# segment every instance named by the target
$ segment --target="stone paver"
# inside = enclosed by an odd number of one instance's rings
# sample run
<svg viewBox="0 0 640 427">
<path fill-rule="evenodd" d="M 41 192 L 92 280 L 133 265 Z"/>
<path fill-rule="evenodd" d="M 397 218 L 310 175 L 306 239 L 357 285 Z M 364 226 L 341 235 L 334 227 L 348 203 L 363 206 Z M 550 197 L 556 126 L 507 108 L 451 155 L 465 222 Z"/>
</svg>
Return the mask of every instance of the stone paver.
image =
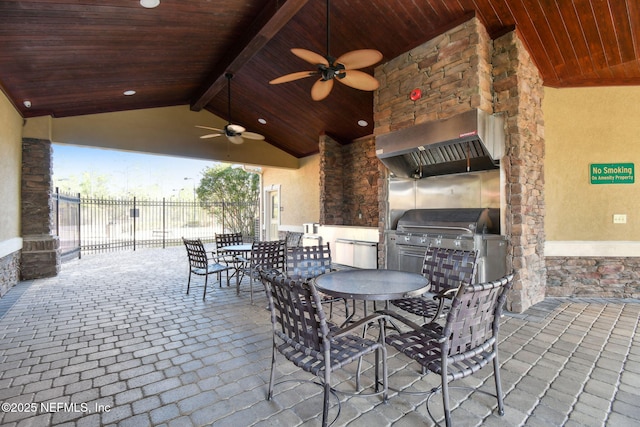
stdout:
<svg viewBox="0 0 640 427">
<path fill-rule="evenodd" d="M 254 292 L 255 304 L 251 306 L 247 291 L 236 296 L 235 287 L 211 285 L 206 300 L 202 301 L 202 282 L 196 279 L 190 295 L 186 295 L 187 263 L 184 247 L 91 255 L 65 264 L 58 277 L 22 282 L 0 301 L 0 400 L 4 405 L 0 417 L 1 426 L 225 426 L 318 425 L 321 406 L 321 389 L 303 381 L 312 377 L 278 357 L 278 379 L 292 380 L 278 384 L 272 401 L 265 401 L 271 358 L 271 328 L 263 292 Z M 453 419 L 457 426 L 615 426 L 639 424 L 640 346 L 636 337 L 640 308 L 638 300 L 548 299 L 522 314 L 506 314 L 502 320 L 500 351 L 505 402 L 505 417 L 495 414 L 495 400 L 483 394 L 452 393 Z M 334 426 L 433 425 L 425 406 L 426 396 L 396 391 L 428 391 L 439 383 L 433 374 L 420 378 L 418 366 L 389 348 L 390 401 L 383 405 L 377 397 L 349 397 L 340 393 L 341 412 Z M 492 391 L 491 367 L 459 382 Z M 339 387 L 350 388 L 355 365 L 336 378 Z M 442 405 L 436 395 L 429 406 L 437 416 Z M 338 408 L 334 405 L 329 414 L 335 416 Z"/>
</svg>

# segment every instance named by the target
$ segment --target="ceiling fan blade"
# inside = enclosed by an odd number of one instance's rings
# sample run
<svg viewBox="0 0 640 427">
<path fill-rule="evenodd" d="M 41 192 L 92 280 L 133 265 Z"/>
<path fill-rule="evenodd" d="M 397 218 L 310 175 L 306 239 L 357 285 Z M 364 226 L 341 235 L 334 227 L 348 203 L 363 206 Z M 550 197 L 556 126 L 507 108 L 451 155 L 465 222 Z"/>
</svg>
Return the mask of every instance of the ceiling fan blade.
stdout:
<svg viewBox="0 0 640 427">
<path fill-rule="evenodd" d="M 328 96 L 331 91 L 333 87 L 333 79 L 327 80 L 319 79 L 312 87 L 311 92 L 311 96 L 314 101 L 318 101 L 322 100 Z"/>
<path fill-rule="evenodd" d="M 294 48 L 290 51 L 295 55 L 311 64 L 316 65 L 321 64 L 329 67 L 329 61 L 323 56 L 319 54 L 305 49 L 298 48 Z"/>
<path fill-rule="evenodd" d="M 297 72 L 285 75 L 278 78 L 274 79 L 269 82 L 271 84 L 278 84 L 292 81 L 312 76 L 318 73 L 314 71 L 300 71 L 302 72 Z"/>
<path fill-rule="evenodd" d="M 240 135 L 244 138 L 255 140 L 263 140 L 266 138 L 262 135 L 257 133 L 251 132 L 242 132 L 242 135 Z"/>
<path fill-rule="evenodd" d="M 227 129 L 233 133 L 238 134 L 239 134 L 245 131 L 246 130 L 243 126 L 235 124 L 228 124 L 226 127 Z"/>
<path fill-rule="evenodd" d="M 235 136 L 230 136 L 229 135 L 228 140 L 234 144 L 242 144 L 244 141 L 242 137 L 242 136 L 237 135 Z"/>
<path fill-rule="evenodd" d="M 218 132 L 224 132 L 224 130 L 222 129 L 215 128 L 211 127 L 196 125 L 195 126 L 195 127 L 208 130 L 212 130 Z"/>
<path fill-rule="evenodd" d="M 379 88 L 379 82 L 375 78 L 368 74 L 361 71 L 355 70 L 348 70 L 342 78 L 337 78 L 340 82 L 350 87 L 361 90 L 370 91 L 375 90 Z"/>
<path fill-rule="evenodd" d="M 201 136 L 199 137 L 202 139 L 206 139 L 220 136 L 223 134 L 217 133 L 215 134 L 209 134 Z"/>
<path fill-rule="evenodd" d="M 346 70 L 351 70 L 358 69 L 370 66 L 380 61 L 383 56 L 381 52 L 373 49 L 362 49 L 345 53 L 335 60 L 337 61 L 335 62 L 343 64 Z"/>
</svg>

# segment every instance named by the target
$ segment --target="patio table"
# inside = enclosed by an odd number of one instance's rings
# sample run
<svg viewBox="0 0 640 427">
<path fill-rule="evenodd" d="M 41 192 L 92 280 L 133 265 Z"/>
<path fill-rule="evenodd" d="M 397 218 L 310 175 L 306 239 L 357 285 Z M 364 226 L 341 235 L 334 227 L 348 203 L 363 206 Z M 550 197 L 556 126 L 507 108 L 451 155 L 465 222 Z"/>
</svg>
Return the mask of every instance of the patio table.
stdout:
<svg viewBox="0 0 640 427">
<path fill-rule="evenodd" d="M 415 297 L 424 294 L 429 288 L 429 281 L 420 274 L 395 270 L 379 269 L 355 269 L 351 270 L 341 270 L 328 273 L 319 276 L 314 279 L 314 284 L 318 291 L 336 297 L 364 301 L 366 310 L 366 301 L 387 301 L 395 299 Z M 355 313 L 355 306 L 353 312 L 344 323 L 350 322 Z"/>
</svg>

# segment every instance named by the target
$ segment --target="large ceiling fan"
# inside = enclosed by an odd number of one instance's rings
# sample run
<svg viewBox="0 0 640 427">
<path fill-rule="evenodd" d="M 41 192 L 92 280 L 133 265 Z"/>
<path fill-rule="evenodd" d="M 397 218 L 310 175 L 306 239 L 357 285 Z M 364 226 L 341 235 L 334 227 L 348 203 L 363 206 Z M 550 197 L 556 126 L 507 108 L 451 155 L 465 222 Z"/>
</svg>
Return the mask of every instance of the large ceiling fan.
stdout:
<svg viewBox="0 0 640 427">
<path fill-rule="evenodd" d="M 244 138 L 256 140 L 265 140 L 264 136 L 260 134 L 252 132 L 247 132 L 244 127 L 236 124 L 232 124 L 231 117 L 231 80 L 233 76 L 231 73 L 226 73 L 225 76 L 228 81 L 228 124 L 222 129 L 204 126 L 196 125 L 197 128 L 215 131 L 216 133 L 207 134 L 199 137 L 202 139 L 212 138 L 224 135 L 231 142 L 235 144 L 241 144 L 244 142 Z"/>
<path fill-rule="evenodd" d="M 327 97 L 333 88 L 333 83 L 336 79 L 340 82 L 350 87 L 361 90 L 370 91 L 376 90 L 379 86 L 379 82 L 373 77 L 359 69 L 370 66 L 380 61 L 383 56 L 379 51 L 372 49 L 364 49 L 348 52 L 336 58 L 332 57 L 329 50 L 330 36 L 330 21 L 329 0 L 326 1 L 327 38 L 327 49 L 326 57 L 305 49 L 298 48 L 290 49 L 292 53 L 302 59 L 316 66 L 316 71 L 302 71 L 285 75 L 270 81 L 269 84 L 279 84 L 313 76 L 320 77 L 312 87 L 311 94 L 313 100 L 319 101 Z"/>
</svg>

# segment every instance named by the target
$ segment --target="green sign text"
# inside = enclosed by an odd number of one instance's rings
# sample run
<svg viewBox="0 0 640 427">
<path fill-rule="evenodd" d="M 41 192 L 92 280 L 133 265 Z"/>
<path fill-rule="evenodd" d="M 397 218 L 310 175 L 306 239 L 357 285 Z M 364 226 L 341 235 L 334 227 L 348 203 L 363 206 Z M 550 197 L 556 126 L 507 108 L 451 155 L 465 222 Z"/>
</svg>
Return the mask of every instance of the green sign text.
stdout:
<svg viewBox="0 0 640 427">
<path fill-rule="evenodd" d="M 635 176 L 634 167 L 634 163 L 611 163 L 609 164 L 592 164 L 589 166 L 590 180 L 591 184 L 633 184 Z"/>
</svg>

